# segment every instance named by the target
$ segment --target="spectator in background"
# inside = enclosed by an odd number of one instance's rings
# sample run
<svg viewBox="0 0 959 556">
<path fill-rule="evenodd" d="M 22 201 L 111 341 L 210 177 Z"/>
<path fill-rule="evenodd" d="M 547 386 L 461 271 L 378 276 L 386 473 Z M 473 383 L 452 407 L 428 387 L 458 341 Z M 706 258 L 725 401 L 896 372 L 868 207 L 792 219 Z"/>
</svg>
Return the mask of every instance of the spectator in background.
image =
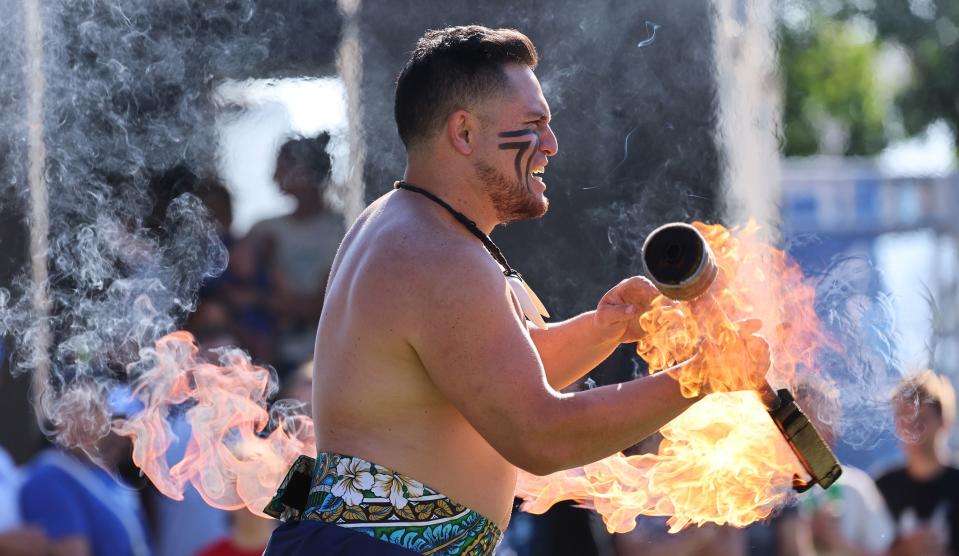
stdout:
<svg viewBox="0 0 959 556">
<path fill-rule="evenodd" d="M 165 496 L 158 491 L 152 490 L 157 546 L 157 556 L 192 556 L 217 541 L 230 535 L 230 513 L 210 506 L 204 500 L 191 483 L 184 487 L 183 500 L 174 500 Z M 203 357 L 211 361 L 217 361 L 217 348 L 237 346 L 237 339 L 231 335 L 228 328 L 229 320 L 225 307 L 216 299 L 207 299 L 191 317 L 187 329 L 194 334 Z M 185 413 L 193 406 L 185 404 L 169 414 L 168 422 L 176 440 L 167 450 L 167 462 L 171 467 L 183 459 L 192 435 L 192 430 Z"/>
<path fill-rule="evenodd" d="M 828 490 L 815 489 L 800 497 L 800 521 L 795 530 L 796 551 L 791 552 L 802 556 L 877 556 L 885 554 L 894 539 L 894 528 L 891 518 L 876 484 L 866 472 L 843 463 L 843 473 Z M 830 447 L 835 447 L 835 427 L 841 417 L 841 409 L 835 387 L 820 378 L 806 376 L 795 389 L 797 402 Z"/>
<path fill-rule="evenodd" d="M 270 309 L 272 290 L 268 268 L 258 266 L 254 258 L 252 248 L 248 241 L 234 237 L 231 231 L 233 218 L 232 197 L 226 187 L 216 179 L 208 177 L 199 181 L 194 192 L 208 209 L 221 240 L 229 251 L 229 265 L 222 275 L 206 281 L 200 291 L 198 308 L 190 317 L 187 328 L 197 336 L 203 335 L 208 329 L 225 329 L 257 360 L 272 363 L 274 359 L 274 339 L 275 325 Z"/>
<path fill-rule="evenodd" d="M 225 245 L 229 249 L 234 241 L 231 229 L 233 218 L 233 212 L 232 197 L 228 189 L 216 177 L 208 176 L 199 180 L 196 186 L 195 193 L 210 213 L 218 234 Z"/>
<path fill-rule="evenodd" d="M 276 524 L 274 520 L 254 515 L 246 509 L 229 512 L 229 530 L 196 552 L 196 556 L 261 556 Z M 300 369 L 288 379 L 279 397 L 299 399 L 305 390 L 306 402 L 311 398 L 312 374 L 312 360 L 301 365 Z M 224 337 L 223 346 L 231 343 Z M 211 350 L 217 346 L 210 346 Z"/>
<path fill-rule="evenodd" d="M 23 526 L 18 505 L 18 496 L 20 485 L 19 473 L 10 457 L 4 449 L 0 446 L 0 555 L 9 556 L 40 556 L 48 554 L 48 542 L 42 530 L 35 526 Z"/>
<path fill-rule="evenodd" d="M 209 506 L 191 484 L 184 486 L 183 500 L 175 500 L 167 497 L 154 488 L 150 489 L 154 518 L 154 527 L 156 542 L 156 556 L 192 556 L 203 547 L 227 534 L 229 530 L 228 512 Z M 191 429 L 184 416 L 185 409 L 170 414 L 169 421 L 171 429 L 177 440 L 167 451 L 167 461 L 171 466 L 183 459 L 191 434 Z"/>
<path fill-rule="evenodd" d="M 54 554 L 76 556 L 146 556 L 150 554 L 143 514 L 137 494 L 116 475 L 101 468 L 79 449 L 70 450 L 48 449 L 38 455 L 28 469 L 19 497 L 19 503 L 24 521 L 40 527 L 51 540 L 51 550 Z M 102 464 L 111 469 L 115 469 L 130 456 L 130 440 L 112 433 L 98 441 L 96 448 Z"/>
<path fill-rule="evenodd" d="M 342 214 L 332 208 L 327 201 L 325 193 L 330 183 L 332 165 L 327 149 L 329 135 L 324 133 L 315 138 L 297 138 L 284 143 L 278 153 L 274 178 L 280 189 L 295 201 L 295 209 L 291 214 L 263 221 L 254 226 L 248 236 L 257 268 L 269 268 L 273 289 L 271 297 L 272 313 L 280 326 L 280 344 L 277 364 L 281 373 L 302 361 L 312 357 L 317 323 L 320 315 L 327 278 L 340 242 L 345 232 L 345 223 Z"/>
<path fill-rule="evenodd" d="M 295 371 L 286 379 L 279 397 L 296 400 L 304 404 L 304 412 L 311 416 L 313 372 L 313 361 L 309 360 L 299 365 Z"/>
<path fill-rule="evenodd" d="M 276 522 L 270 519 L 257 516 L 245 509 L 231 512 L 231 526 L 229 535 L 209 545 L 197 552 L 197 556 L 260 556 L 264 551 Z"/>
<path fill-rule="evenodd" d="M 896 527 L 896 538 L 890 553 L 896 556 L 938 556 L 959 554 L 959 470 L 947 464 L 947 435 L 955 415 L 955 391 L 947 379 L 927 370 L 901 381 L 893 393 L 893 400 L 897 431 L 905 458 L 905 466 L 888 472 L 878 479 L 877 484 L 893 516 Z"/>
</svg>

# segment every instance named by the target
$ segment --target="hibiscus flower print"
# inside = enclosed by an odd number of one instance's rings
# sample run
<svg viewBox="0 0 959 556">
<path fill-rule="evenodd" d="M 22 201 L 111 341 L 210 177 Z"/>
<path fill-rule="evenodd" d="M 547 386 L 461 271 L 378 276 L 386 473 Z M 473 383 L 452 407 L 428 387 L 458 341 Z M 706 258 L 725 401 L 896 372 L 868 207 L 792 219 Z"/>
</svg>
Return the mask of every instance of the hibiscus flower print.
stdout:
<svg viewBox="0 0 959 556">
<path fill-rule="evenodd" d="M 370 464 L 358 458 L 343 458 L 337 464 L 337 471 L 338 479 L 331 489 L 331 494 L 342 498 L 347 505 L 354 506 L 360 504 L 364 498 L 363 491 L 370 489 L 374 482 L 372 474 L 368 470 Z"/>
<path fill-rule="evenodd" d="M 406 507 L 408 503 L 407 494 L 411 497 L 423 496 L 424 488 L 422 483 L 398 473 L 387 471 L 385 472 L 376 474 L 372 488 L 373 493 L 384 498 L 388 498 L 393 506 L 398 509 L 402 509 Z M 406 489 L 406 494 L 404 494 L 404 486 Z"/>
</svg>

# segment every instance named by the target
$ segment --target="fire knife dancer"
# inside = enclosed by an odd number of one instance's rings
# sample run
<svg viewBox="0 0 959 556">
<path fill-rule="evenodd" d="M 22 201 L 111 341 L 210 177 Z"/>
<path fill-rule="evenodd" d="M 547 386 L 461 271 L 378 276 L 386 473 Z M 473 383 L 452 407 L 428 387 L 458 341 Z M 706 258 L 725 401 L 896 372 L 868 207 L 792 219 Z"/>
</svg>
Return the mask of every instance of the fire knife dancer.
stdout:
<svg viewBox="0 0 959 556">
<path fill-rule="evenodd" d="M 500 223 L 541 217 L 549 207 L 541 175 L 559 146 L 550 125 L 550 110 L 534 72 L 539 57 L 531 41 L 517 30 L 466 26 L 426 32 L 397 79 L 394 116 L 408 155 L 404 179 L 362 213 L 346 236 L 333 265 L 317 337 L 313 403 L 318 454 L 315 466 L 304 457 L 297 461 L 266 512 L 291 518 L 274 532 L 266 554 L 492 554 L 510 517 L 518 467 L 538 475 L 585 464 L 622 450 L 659 429 L 699 399 L 684 398 L 671 372 L 578 393 L 559 393 L 599 364 L 621 343 L 635 342 L 642 333 L 637 318 L 659 292 L 642 276 L 624 279 L 601 298 L 595 310 L 546 326 L 543 307 L 487 235 Z"/>
</svg>

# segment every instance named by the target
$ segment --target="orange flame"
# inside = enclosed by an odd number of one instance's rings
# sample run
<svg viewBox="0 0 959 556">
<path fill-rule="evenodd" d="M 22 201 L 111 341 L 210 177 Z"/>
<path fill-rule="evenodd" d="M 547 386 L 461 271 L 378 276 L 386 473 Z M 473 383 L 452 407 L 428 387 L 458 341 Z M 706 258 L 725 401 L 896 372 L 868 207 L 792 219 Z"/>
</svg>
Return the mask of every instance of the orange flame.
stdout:
<svg viewBox="0 0 959 556">
<path fill-rule="evenodd" d="M 618 454 L 589 465 L 543 477 L 521 474 L 516 493 L 526 500 L 522 509 L 539 514 L 560 500 L 574 500 L 601 513 L 610 532 L 631 531 L 639 514 L 668 516 L 672 533 L 690 524 L 717 523 L 742 527 L 767 517 L 790 498 L 793 474 L 806 474 L 753 391 L 767 380 L 784 385 L 794 385 L 799 372 L 816 372 L 813 356 L 818 347 L 829 343 L 814 310 L 815 290 L 805 282 L 799 267 L 782 252 L 759 240 L 754 222 L 737 231 L 697 222 L 693 224 L 712 247 L 719 270 L 716 280 L 703 297 L 687 302 L 675 302 L 660 295 L 639 319 L 646 334 L 636 346 L 653 373 L 686 361 L 678 374 L 682 394 L 688 398 L 715 391 L 660 430 L 664 438 L 657 453 L 630 457 Z"/>
<path fill-rule="evenodd" d="M 254 365 L 240 349 L 223 350 L 218 365 L 203 360 L 191 334 L 179 330 L 162 338 L 142 355 L 148 365 L 135 382 L 135 393 L 146 407 L 139 414 L 113 425 L 116 432 L 133 438 L 135 463 L 164 495 L 181 500 L 186 484 L 192 484 L 208 504 L 225 509 L 247 508 L 259 516 L 297 455 L 315 453 L 312 421 L 305 415 L 278 415 L 271 425 L 266 403 L 275 385 L 270 370 Z M 628 457 L 618 454 L 589 465 L 543 477 L 521 474 L 516 493 L 526 499 L 523 509 L 540 514 L 557 501 L 571 499 L 600 512 L 611 532 L 631 531 L 639 514 L 670 516 L 671 531 L 706 522 L 744 526 L 768 516 L 791 496 L 792 475 L 803 470 L 753 392 L 735 392 L 709 395 L 662 429 L 660 453 Z M 674 302 L 660 296 L 640 319 L 647 334 L 636 348 L 655 372 L 689 359 L 678 376 L 686 396 L 755 388 L 766 377 L 778 384 L 792 385 L 798 372 L 815 372 L 813 353 L 827 341 L 813 310 L 814 292 L 785 254 L 758 240 L 754 223 L 738 231 L 695 223 L 713 249 L 720 270 L 716 281 L 704 296 L 691 302 Z M 186 407 L 185 416 L 192 430 L 185 456 L 171 467 L 166 454 L 174 439 L 168 416 L 179 406 Z"/>
<path fill-rule="evenodd" d="M 179 500 L 187 483 L 191 483 L 207 503 L 218 508 L 233 510 L 245 507 L 259 516 L 275 492 L 288 468 L 299 454 L 315 453 L 312 421 L 305 415 L 278 416 L 273 430 L 267 433 L 270 417 L 267 411 L 267 400 L 275 386 L 270 371 L 252 364 L 246 354 L 236 348 L 222 351 L 219 366 L 203 360 L 191 334 L 178 330 L 158 340 L 155 347 L 142 355 L 152 364 L 137 380 L 134 392 L 146 407 L 136 415 L 115 425 L 116 432 L 131 437 L 134 446 L 133 461 L 165 496 Z M 171 410 L 182 404 L 188 404 L 185 416 L 192 430 L 185 456 L 171 468 L 167 461 L 167 451 L 175 439 L 168 420 Z"/>
</svg>

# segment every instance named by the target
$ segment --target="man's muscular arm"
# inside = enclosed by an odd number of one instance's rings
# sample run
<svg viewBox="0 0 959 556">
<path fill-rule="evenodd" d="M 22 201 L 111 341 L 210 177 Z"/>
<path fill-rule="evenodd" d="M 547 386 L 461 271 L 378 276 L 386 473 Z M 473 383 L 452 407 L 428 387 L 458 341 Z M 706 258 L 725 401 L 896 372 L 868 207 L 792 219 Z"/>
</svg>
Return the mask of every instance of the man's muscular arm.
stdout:
<svg viewBox="0 0 959 556">
<path fill-rule="evenodd" d="M 564 388 L 579 379 L 607 358 L 620 343 L 636 342 L 642 334 L 636 318 L 649 307 L 649 303 L 659 293 L 649 281 L 640 277 L 633 277 L 622 281 L 603 296 L 596 309 L 559 323 L 551 323 L 546 331 L 529 326 L 530 335 L 540 356 L 550 385 L 557 390 Z"/>
<path fill-rule="evenodd" d="M 575 382 L 607 358 L 620 343 L 618 339 L 606 337 L 595 326 L 596 311 L 590 311 L 560 323 L 550 323 L 548 329 L 544 330 L 528 326 L 530 336 L 540 357 L 549 383 L 552 388 L 559 390 Z"/>
<path fill-rule="evenodd" d="M 450 250 L 412 278 L 425 286 L 413 293 L 423 308 L 410 335 L 411 343 L 437 387 L 492 446 L 514 465 L 539 475 L 592 462 L 635 444 L 684 411 L 694 400 L 683 398 L 673 375 L 665 372 L 630 382 L 572 394 L 560 394 L 548 384 L 541 358 L 521 318 L 514 309 L 508 284 L 495 264 L 469 250 Z"/>
</svg>

